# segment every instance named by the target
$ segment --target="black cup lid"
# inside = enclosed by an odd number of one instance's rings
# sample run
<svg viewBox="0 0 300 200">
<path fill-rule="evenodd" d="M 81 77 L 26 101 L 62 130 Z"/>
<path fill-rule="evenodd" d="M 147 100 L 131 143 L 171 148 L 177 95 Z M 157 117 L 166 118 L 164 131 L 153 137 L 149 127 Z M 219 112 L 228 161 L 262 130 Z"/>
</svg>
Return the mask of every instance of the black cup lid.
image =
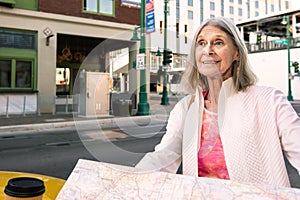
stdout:
<svg viewBox="0 0 300 200">
<path fill-rule="evenodd" d="M 13 178 L 9 180 L 6 186 L 4 191 L 5 193 L 6 194 L 13 197 L 33 197 L 41 195 L 45 192 L 45 188 L 44 183 L 42 180 L 36 178 L 26 177 L 20 177 L 16 178 Z"/>
</svg>

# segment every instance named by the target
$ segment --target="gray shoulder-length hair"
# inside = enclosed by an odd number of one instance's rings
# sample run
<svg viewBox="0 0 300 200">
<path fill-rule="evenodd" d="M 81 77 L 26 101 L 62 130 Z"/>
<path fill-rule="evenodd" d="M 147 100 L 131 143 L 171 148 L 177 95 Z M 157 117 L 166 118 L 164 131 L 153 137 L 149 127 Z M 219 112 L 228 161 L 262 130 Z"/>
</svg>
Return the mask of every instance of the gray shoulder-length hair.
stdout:
<svg viewBox="0 0 300 200">
<path fill-rule="evenodd" d="M 199 73 L 195 58 L 196 40 L 199 34 L 206 25 L 214 26 L 220 29 L 228 34 L 232 39 L 234 43 L 238 50 L 239 56 L 239 61 L 234 61 L 232 69 L 234 87 L 237 92 L 246 90 L 250 86 L 255 84 L 257 79 L 254 73 L 252 72 L 248 58 L 248 52 L 246 48 L 245 44 L 241 37 L 238 29 L 235 25 L 230 19 L 223 17 L 219 17 L 206 20 L 197 30 L 192 43 L 191 51 L 188 58 L 185 71 L 181 80 L 182 87 L 185 93 L 193 93 L 198 85 L 204 90 L 208 90 L 207 77 Z"/>
</svg>

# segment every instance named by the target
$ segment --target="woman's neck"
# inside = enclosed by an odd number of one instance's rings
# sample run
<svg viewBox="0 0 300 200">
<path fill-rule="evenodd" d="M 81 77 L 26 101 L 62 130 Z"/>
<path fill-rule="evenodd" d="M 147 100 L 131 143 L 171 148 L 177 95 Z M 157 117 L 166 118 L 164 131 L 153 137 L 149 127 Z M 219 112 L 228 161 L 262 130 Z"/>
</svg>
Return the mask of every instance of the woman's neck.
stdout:
<svg viewBox="0 0 300 200">
<path fill-rule="evenodd" d="M 206 109 L 211 110 L 209 111 L 216 112 L 217 114 L 218 107 L 218 103 L 219 95 L 221 88 L 222 84 L 222 80 L 218 79 L 208 79 L 208 83 L 209 89 L 208 93 L 206 97 L 205 104 Z"/>
</svg>

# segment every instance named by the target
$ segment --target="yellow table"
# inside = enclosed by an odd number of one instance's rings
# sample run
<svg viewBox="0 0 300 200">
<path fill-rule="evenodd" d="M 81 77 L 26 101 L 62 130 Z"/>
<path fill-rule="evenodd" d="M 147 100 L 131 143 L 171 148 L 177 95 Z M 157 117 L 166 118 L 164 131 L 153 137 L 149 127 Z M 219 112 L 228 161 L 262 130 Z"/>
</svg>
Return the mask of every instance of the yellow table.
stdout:
<svg viewBox="0 0 300 200">
<path fill-rule="evenodd" d="M 43 200 L 55 200 L 56 197 L 63 186 L 65 182 L 65 180 L 49 176 L 42 175 L 38 174 L 26 173 L 20 172 L 4 171 L 0 171 L 0 199 L 4 199 L 4 191 L 5 187 L 7 184 L 9 179 L 19 177 L 31 177 L 40 179 L 44 181 L 45 188 L 45 192 L 43 196 Z"/>
</svg>

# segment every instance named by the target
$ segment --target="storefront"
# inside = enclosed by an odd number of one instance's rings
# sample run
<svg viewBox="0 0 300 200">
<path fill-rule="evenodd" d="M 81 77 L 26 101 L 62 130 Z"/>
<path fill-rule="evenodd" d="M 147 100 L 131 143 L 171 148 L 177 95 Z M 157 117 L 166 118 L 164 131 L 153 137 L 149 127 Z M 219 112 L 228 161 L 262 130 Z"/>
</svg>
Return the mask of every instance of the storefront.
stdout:
<svg viewBox="0 0 300 200">
<path fill-rule="evenodd" d="M 0 63 L 1 67 L 0 72 L 0 114 L 41 113 L 52 113 L 55 108 L 55 101 L 58 95 L 72 95 L 76 89 L 74 85 L 78 72 L 83 69 L 89 71 L 109 73 L 109 52 L 124 48 L 136 49 L 136 44 L 130 41 L 133 27 L 134 26 L 98 20 L 94 20 L 55 14 L 39 13 L 34 11 L 15 9 L 1 7 L 0 20 L 1 24 L 0 31 Z M 129 64 L 134 58 L 134 54 L 130 53 Z M 132 82 L 136 82 L 136 77 L 132 77 Z"/>
</svg>

